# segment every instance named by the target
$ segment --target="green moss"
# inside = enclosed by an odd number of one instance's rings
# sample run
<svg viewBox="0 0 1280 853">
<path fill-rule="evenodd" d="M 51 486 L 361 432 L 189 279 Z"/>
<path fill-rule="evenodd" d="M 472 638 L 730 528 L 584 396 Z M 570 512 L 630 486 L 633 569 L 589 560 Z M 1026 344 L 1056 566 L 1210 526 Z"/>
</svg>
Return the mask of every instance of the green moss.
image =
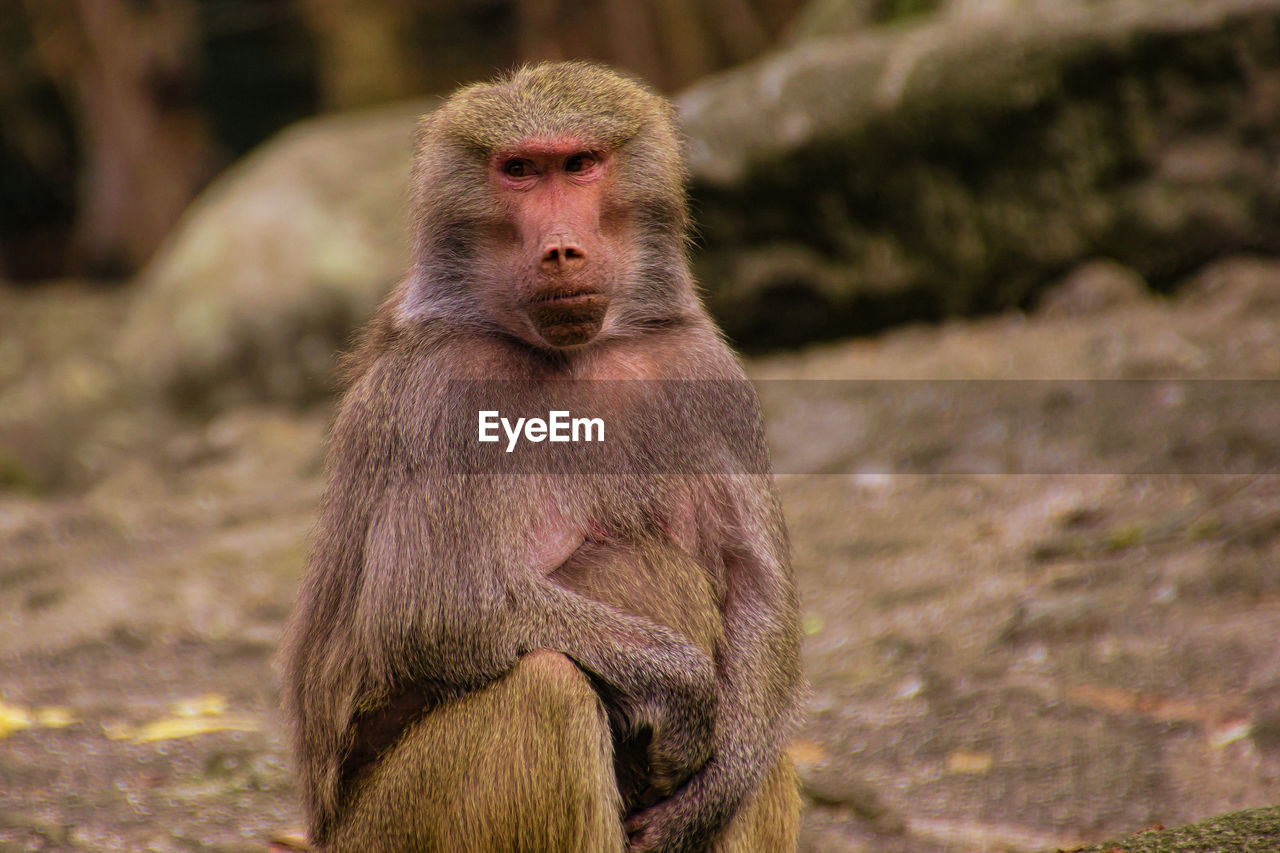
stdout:
<svg viewBox="0 0 1280 853">
<path fill-rule="evenodd" d="M 1117 551 L 1138 545 L 1145 539 L 1144 531 L 1140 525 L 1125 525 L 1114 528 L 1108 535 L 1106 546 L 1109 551 Z"/>
<path fill-rule="evenodd" d="M 1168 830 L 1142 832 L 1123 839 L 1073 851 L 1073 853 L 1202 853 L 1270 853 L 1280 848 L 1280 807 L 1270 807 L 1226 814 L 1195 824 Z"/>
<path fill-rule="evenodd" d="M 15 459 L 0 454 L 0 491 L 21 491 L 34 492 L 39 487 L 36 478 L 20 463 Z"/>
<path fill-rule="evenodd" d="M 933 12 L 940 6 L 939 0 L 879 0 L 874 8 L 872 18 L 878 23 L 889 23 Z"/>
<path fill-rule="evenodd" d="M 1275 71 L 1280 18 L 1275 7 L 1191 16 L 1192 0 L 1143 5 L 1130 21 L 1106 25 L 1090 12 L 1064 12 L 1052 27 L 1017 13 L 1000 23 L 972 27 L 920 20 L 858 39 L 823 41 L 821 50 L 796 49 L 764 65 L 719 77 L 689 99 L 692 137 L 711 155 L 696 161 L 694 195 L 702 239 L 697 273 L 711 295 L 711 306 L 732 338 L 753 350 L 883 329 L 894 323 L 1032 307 L 1045 287 L 1088 258 L 1108 257 L 1136 271 L 1155 290 L 1169 290 L 1192 269 L 1248 244 L 1272 252 L 1278 238 L 1266 214 L 1277 206 L 1272 188 L 1249 171 L 1265 157 L 1247 105 L 1259 96 L 1258 81 Z M 784 304 L 808 306 L 783 335 L 775 291 L 761 287 L 753 269 L 735 259 L 781 246 L 809 250 L 822 275 L 785 281 Z M 930 9 L 931 0 L 866 0 L 876 19 L 894 19 Z M 1203 149 L 1217 152 L 1220 170 L 1181 176 L 1167 168 Z M 760 92 L 776 92 L 748 120 L 730 109 Z M 826 15 L 856 3 L 814 5 Z"/>
</svg>

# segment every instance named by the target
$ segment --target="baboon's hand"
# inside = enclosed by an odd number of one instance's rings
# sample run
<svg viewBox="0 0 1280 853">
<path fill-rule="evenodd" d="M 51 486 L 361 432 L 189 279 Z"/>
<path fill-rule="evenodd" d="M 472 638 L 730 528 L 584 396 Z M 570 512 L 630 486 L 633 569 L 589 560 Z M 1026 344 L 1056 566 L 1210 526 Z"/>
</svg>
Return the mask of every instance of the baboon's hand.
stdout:
<svg viewBox="0 0 1280 853">
<path fill-rule="evenodd" d="M 674 795 L 631 816 L 624 825 L 629 838 L 628 853 L 688 853 L 702 850 L 719 829 L 719 823 L 705 814 L 707 810 L 699 808 L 697 786 L 691 783 Z"/>
<path fill-rule="evenodd" d="M 714 735 L 714 707 L 701 709 L 670 709 L 666 723 L 655 727 L 647 751 L 649 784 L 662 796 L 669 796 L 686 780 L 704 766 L 712 755 Z"/>
<path fill-rule="evenodd" d="M 718 700 L 718 689 L 712 659 L 694 647 L 686 645 L 679 661 L 669 670 L 675 677 L 655 686 L 656 693 L 645 702 L 639 723 L 652 729 L 647 753 L 651 786 L 664 796 L 670 795 L 684 781 L 706 764 L 713 750 Z"/>
</svg>

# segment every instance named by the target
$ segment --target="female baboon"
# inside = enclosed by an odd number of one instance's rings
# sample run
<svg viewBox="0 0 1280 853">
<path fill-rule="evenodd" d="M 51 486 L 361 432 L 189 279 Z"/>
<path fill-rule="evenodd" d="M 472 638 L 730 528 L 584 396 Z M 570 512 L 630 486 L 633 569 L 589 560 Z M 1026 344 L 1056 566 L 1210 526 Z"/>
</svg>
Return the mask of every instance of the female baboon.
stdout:
<svg viewBox="0 0 1280 853">
<path fill-rule="evenodd" d="M 366 330 L 346 366 L 347 389 L 331 435 L 324 508 L 286 646 L 285 689 L 314 843 L 326 851 L 780 851 L 793 849 L 798 802 L 793 774 L 782 748 L 794 721 L 799 681 L 796 603 L 784 526 L 770 479 L 757 402 L 737 363 L 696 296 L 686 256 L 685 168 L 670 104 L 640 85 L 597 65 L 562 63 L 523 68 L 492 83 L 463 88 L 422 122 L 414 175 L 414 264 Z M 524 447 L 478 440 L 478 412 L 547 413 L 550 406 L 593 411 L 604 425 L 599 444 L 559 444 L 526 427 Z"/>
</svg>

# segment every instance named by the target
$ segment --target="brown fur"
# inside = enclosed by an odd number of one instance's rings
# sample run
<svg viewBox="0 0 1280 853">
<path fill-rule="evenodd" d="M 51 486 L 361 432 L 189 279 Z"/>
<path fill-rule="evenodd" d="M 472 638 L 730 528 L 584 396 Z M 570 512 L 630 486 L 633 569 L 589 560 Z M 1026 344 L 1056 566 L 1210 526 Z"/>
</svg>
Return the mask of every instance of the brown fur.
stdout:
<svg viewBox="0 0 1280 853">
<path fill-rule="evenodd" d="M 349 385 L 330 439 L 328 489 L 285 651 L 285 705 L 292 723 L 312 839 L 330 851 L 781 851 L 794 849 L 798 802 L 794 777 L 781 749 L 793 723 L 799 680 L 795 596 L 781 514 L 771 483 L 755 397 L 694 293 L 685 253 L 684 166 L 670 106 L 639 85 L 597 66 L 566 62 L 523 69 L 497 82 L 464 89 L 424 122 L 416 162 L 416 266 L 372 321 L 346 367 Z M 496 263 L 523 264 L 507 201 L 492 176 L 493 157 L 536 140 L 568 138 L 602 156 L 599 230 L 591 233 L 591 270 L 607 309 L 603 324 L 566 347 L 536 337 Z M 518 474 L 497 467 L 502 450 L 474 442 L 475 411 L 492 405 L 493 379 L 510 380 L 501 408 L 540 403 L 546 380 L 584 380 L 585 395 L 608 411 L 609 442 L 589 456 L 576 448 L 562 452 L 556 468 Z M 653 393 L 654 380 L 714 380 L 728 397 Z M 543 271 L 528 280 L 548 293 L 575 281 Z"/>
</svg>

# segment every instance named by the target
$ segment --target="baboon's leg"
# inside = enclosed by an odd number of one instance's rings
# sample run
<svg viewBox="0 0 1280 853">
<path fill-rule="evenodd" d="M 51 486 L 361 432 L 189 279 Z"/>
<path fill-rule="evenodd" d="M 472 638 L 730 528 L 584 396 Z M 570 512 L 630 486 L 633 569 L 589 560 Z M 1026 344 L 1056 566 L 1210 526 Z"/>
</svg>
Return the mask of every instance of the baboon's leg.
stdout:
<svg viewBox="0 0 1280 853">
<path fill-rule="evenodd" d="M 790 758 L 784 754 L 764 780 L 760 788 L 739 810 L 722 836 L 713 846 L 714 853 L 792 853 L 796 850 L 799 820 L 800 800 L 795 772 Z"/>
<path fill-rule="evenodd" d="M 333 853 L 609 853 L 625 849 L 612 757 L 610 733 L 602 705 L 582 672 L 564 655 L 543 651 L 523 656 L 511 672 L 489 686 L 443 706 L 412 725 L 361 782 L 327 850 Z"/>
</svg>

